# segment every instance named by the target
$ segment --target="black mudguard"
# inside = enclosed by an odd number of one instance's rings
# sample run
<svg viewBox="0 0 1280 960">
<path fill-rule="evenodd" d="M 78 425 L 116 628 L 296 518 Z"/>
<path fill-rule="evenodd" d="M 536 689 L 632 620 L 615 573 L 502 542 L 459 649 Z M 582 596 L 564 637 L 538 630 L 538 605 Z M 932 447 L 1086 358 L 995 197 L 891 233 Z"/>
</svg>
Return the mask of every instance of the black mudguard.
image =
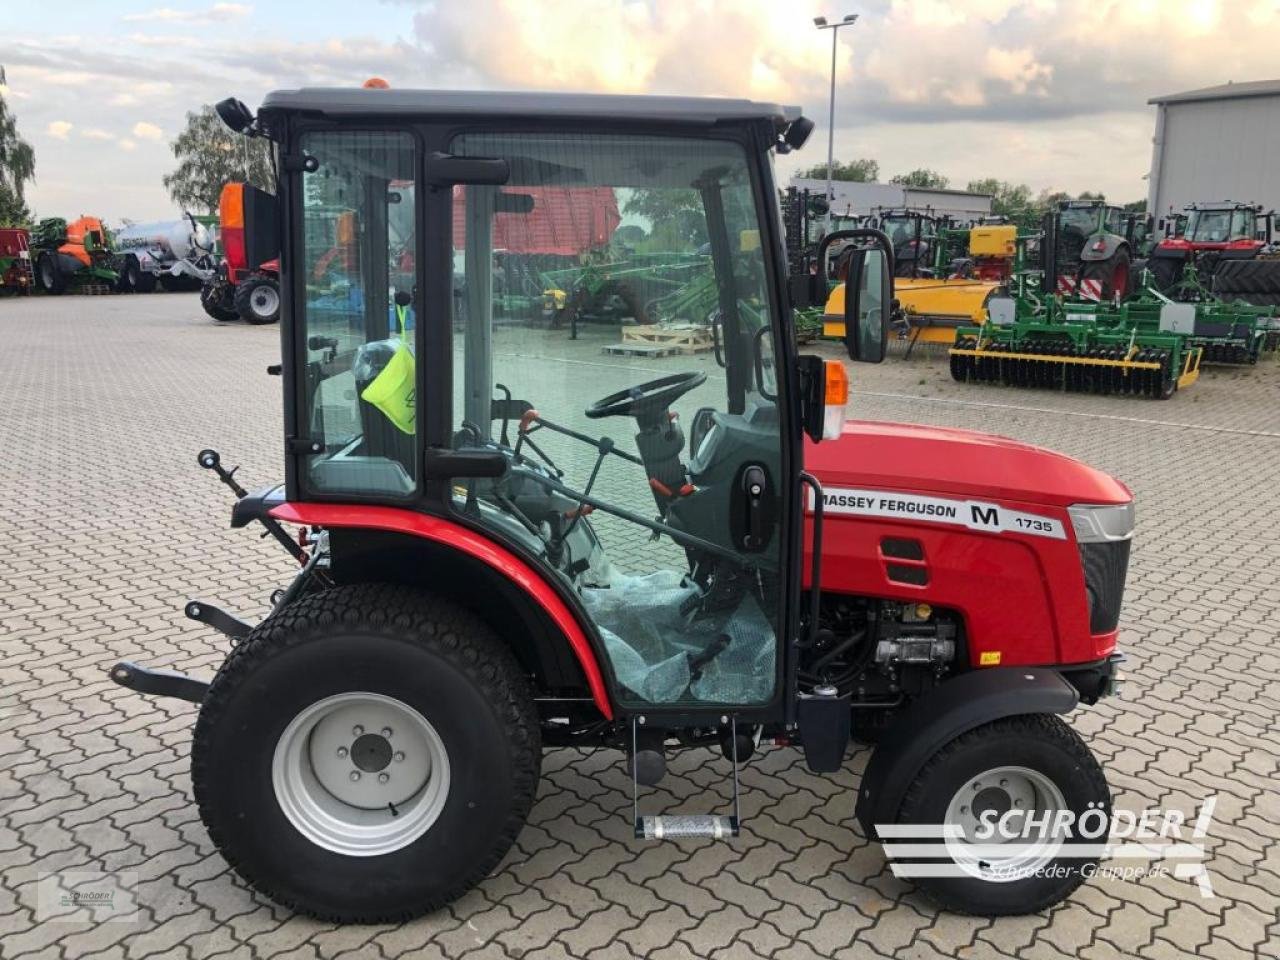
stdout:
<svg viewBox="0 0 1280 960">
<path fill-rule="evenodd" d="M 1078 704 L 1078 691 L 1054 669 L 1009 667 L 984 669 L 966 673 L 947 681 L 903 711 L 888 728 L 873 755 L 861 780 L 855 812 L 866 837 L 875 839 L 874 824 L 893 822 L 907 789 L 925 762 L 947 743 L 963 733 L 1003 717 L 1037 713 L 1066 714 Z"/>
</svg>

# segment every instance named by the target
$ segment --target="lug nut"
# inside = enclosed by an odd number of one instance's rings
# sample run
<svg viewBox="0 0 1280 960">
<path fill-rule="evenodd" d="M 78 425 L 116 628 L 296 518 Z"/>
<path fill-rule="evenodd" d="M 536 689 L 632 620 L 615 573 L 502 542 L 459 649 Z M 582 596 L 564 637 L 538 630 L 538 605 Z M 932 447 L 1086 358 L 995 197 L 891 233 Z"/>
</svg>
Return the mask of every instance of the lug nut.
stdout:
<svg viewBox="0 0 1280 960">
<path fill-rule="evenodd" d="M 405 754 L 402 752 L 395 752 L 393 759 L 397 762 L 402 762 L 405 758 Z"/>
<path fill-rule="evenodd" d="M 392 729 L 389 727 L 385 727 L 381 729 L 381 734 L 383 738 L 388 739 L 392 737 L 393 733 Z"/>
<path fill-rule="evenodd" d="M 386 784 L 390 780 L 389 774 L 384 772 L 379 774 L 378 778 L 379 784 Z"/>
<path fill-rule="evenodd" d="M 352 732 L 353 736 L 358 737 L 364 735 L 364 729 L 362 725 L 357 725 L 353 727 Z"/>
<path fill-rule="evenodd" d="M 348 753 L 348 748 L 341 746 L 337 748 L 337 755 L 339 758 L 343 758 L 347 757 Z"/>
<path fill-rule="evenodd" d="M 350 774 L 350 780 L 353 782 L 359 781 L 361 777 L 360 771 L 355 771 L 353 770 Z"/>
</svg>

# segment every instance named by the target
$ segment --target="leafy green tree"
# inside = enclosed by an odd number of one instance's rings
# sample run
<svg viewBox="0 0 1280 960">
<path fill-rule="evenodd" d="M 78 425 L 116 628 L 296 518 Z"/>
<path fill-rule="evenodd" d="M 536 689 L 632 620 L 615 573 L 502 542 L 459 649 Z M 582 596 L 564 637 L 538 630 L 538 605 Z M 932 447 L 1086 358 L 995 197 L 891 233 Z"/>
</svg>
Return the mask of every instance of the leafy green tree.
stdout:
<svg viewBox="0 0 1280 960">
<path fill-rule="evenodd" d="M 994 178 L 987 178 L 968 182 L 966 188 L 967 192 L 992 195 L 992 213 L 1006 218 L 1021 229 L 1029 229 L 1035 226 L 1037 218 L 1030 187 L 1024 184 L 1016 184 Z"/>
<path fill-rule="evenodd" d="M 910 187 L 932 189 L 945 189 L 949 187 L 949 179 L 936 171 L 926 168 L 918 168 L 907 173 L 896 175 L 890 179 L 892 183 Z"/>
<path fill-rule="evenodd" d="M 0 226 L 26 225 L 30 220 L 30 213 L 25 201 L 25 184 L 34 179 L 35 161 L 33 148 L 18 133 L 16 119 L 9 111 L 4 97 L 0 95 Z"/>
<path fill-rule="evenodd" d="M 228 182 L 247 182 L 266 190 L 274 189 L 270 158 L 270 144 L 262 138 L 247 138 L 227 128 L 210 105 L 205 105 L 200 111 L 187 113 L 186 127 L 171 143 L 171 149 L 178 161 L 177 169 L 163 177 L 163 182 L 174 202 L 184 209 L 195 212 L 216 213 L 221 188 Z"/>
<path fill-rule="evenodd" d="M 692 189 L 642 189 L 634 189 L 623 203 L 623 214 L 645 219 L 651 224 L 646 242 L 647 250 L 686 250 L 696 248 L 707 241 L 706 220 L 699 193 Z"/>
<path fill-rule="evenodd" d="M 835 161 L 832 166 L 832 181 L 859 182 L 875 182 L 879 175 L 879 166 L 876 160 L 868 158 L 857 158 L 849 162 Z M 801 171 L 796 176 L 803 179 L 827 180 L 827 165 L 822 163 Z"/>
</svg>

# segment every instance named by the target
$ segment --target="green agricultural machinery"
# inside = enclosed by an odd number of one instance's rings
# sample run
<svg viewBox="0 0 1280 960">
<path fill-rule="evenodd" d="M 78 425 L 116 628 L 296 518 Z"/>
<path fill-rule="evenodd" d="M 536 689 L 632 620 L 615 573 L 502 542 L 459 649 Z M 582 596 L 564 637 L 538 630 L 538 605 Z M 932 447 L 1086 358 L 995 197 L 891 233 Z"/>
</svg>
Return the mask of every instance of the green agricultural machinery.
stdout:
<svg viewBox="0 0 1280 960">
<path fill-rule="evenodd" d="M 960 328 L 949 359 L 954 380 L 1166 399 L 1198 380 L 1201 363 L 1254 363 L 1262 351 L 1275 349 L 1280 338 L 1280 319 L 1275 308 L 1209 299 L 1193 303 L 1177 302 L 1148 286 L 1128 301 L 1119 298 L 1097 301 L 1063 294 L 1059 273 L 1059 218 L 1047 216 L 1040 244 L 1040 270 L 1018 269 L 1006 293 L 989 300 L 987 323 Z"/>
</svg>

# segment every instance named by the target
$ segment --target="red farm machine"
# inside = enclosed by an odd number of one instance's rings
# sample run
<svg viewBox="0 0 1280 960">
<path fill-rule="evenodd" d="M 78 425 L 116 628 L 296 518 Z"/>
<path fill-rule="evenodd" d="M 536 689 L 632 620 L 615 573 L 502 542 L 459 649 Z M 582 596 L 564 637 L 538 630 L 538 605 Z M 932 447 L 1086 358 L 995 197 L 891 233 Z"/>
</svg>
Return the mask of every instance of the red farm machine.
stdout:
<svg viewBox="0 0 1280 960">
<path fill-rule="evenodd" d="M 232 526 L 263 525 L 288 552 L 295 572 L 256 626 L 199 599 L 185 613 L 231 637 L 232 648 L 212 680 L 121 661 L 110 677 L 134 691 L 198 702 L 191 756 L 193 793 L 212 841 L 239 875 L 284 906 L 340 922 L 390 922 L 442 907 L 485 880 L 514 843 L 535 800 L 544 750 L 564 746 L 616 749 L 630 774 L 636 841 L 739 836 L 739 768 L 765 745 L 798 747 L 812 771 L 841 770 L 853 736 L 877 743 L 856 790 L 841 801 L 869 838 L 933 837 L 893 867 L 947 907 L 989 915 L 1040 911 L 1068 896 L 1091 872 L 1097 844 L 1071 825 L 1086 815 L 1106 825 L 1112 799 L 1100 765 L 1063 715 L 1117 690 L 1119 619 L 1134 522 L 1133 496 L 1122 483 L 1077 461 L 1033 446 L 962 430 L 848 420 L 845 363 L 798 353 L 771 155 L 801 148 L 814 127 L 797 109 L 742 100 L 413 90 L 308 88 L 270 93 L 256 115 L 236 99 L 217 107 L 232 129 L 272 141 L 279 172 L 275 198 L 245 188 L 228 221 L 243 227 L 242 263 L 280 262 L 284 483 L 247 492 L 212 449 L 197 458 L 235 492 Z M 638 383 L 633 360 L 585 354 L 559 330 L 496 322 L 494 216 L 532 210 L 547 187 L 612 191 L 697 223 L 669 252 L 699 256 L 713 293 L 716 352 L 665 359 L 675 367 Z M 833 242 L 849 240 L 844 348 L 854 362 L 884 359 L 894 292 L 893 245 L 880 230 L 858 229 L 825 236 L 818 263 Z M 721 810 L 646 810 L 675 748 L 719 751 L 725 780 Z M 356 247 L 342 308 L 310 281 L 333 219 L 332 196 L 352 215 Z M 1021 816 L 1027 836 L 992 851 L 982 824 Z M 403 182 L 416 186 L 409 239 L 392 228 Z M 465 237 L 454 237 L 454 203 L 463 204 Z"/>
<path fill-rule="evenodd" d="M 1189 205 L 1180 216 L 1172 214 L 1164 221 L 1166 234 L 1153 248 L 1146 263 L 1152 285 L 1161 292 L 1179 299 L 1203 299 L 1207 294 L 1223 300 L 1238 300 L 1259 306 L 1280 305 L 1280 258 L 1277 254 L 1275 231 L 1275 213 L 1255 204 L 1225 201 Z"/>
<path fill-rule="evenodd" d="M 0 228 L 0 290 L 7 293 L 30 294 L 34 287 L 34 274 L 31 261 L 29 232 L 23 228 Z"/>
<path fill-rule="evenodd" d="M 201 304 L 206 313 L 214 319 L 223 322 L 239 319 L 254 325 L 274 323 L 279 319 L 280 306 L 279 262 L 276 257 L 256 264 L 246 258 L 244 215 L 247 184 L 230 182 L 222 188 L 219 205 L 219 219 L 223 260 L 202 283 L 200 295 Z M 251 203 L 262 194 L 250 190 L 248 194 Z M 269 206 L 270 200 L 257 200 Z"/>
</svg>

